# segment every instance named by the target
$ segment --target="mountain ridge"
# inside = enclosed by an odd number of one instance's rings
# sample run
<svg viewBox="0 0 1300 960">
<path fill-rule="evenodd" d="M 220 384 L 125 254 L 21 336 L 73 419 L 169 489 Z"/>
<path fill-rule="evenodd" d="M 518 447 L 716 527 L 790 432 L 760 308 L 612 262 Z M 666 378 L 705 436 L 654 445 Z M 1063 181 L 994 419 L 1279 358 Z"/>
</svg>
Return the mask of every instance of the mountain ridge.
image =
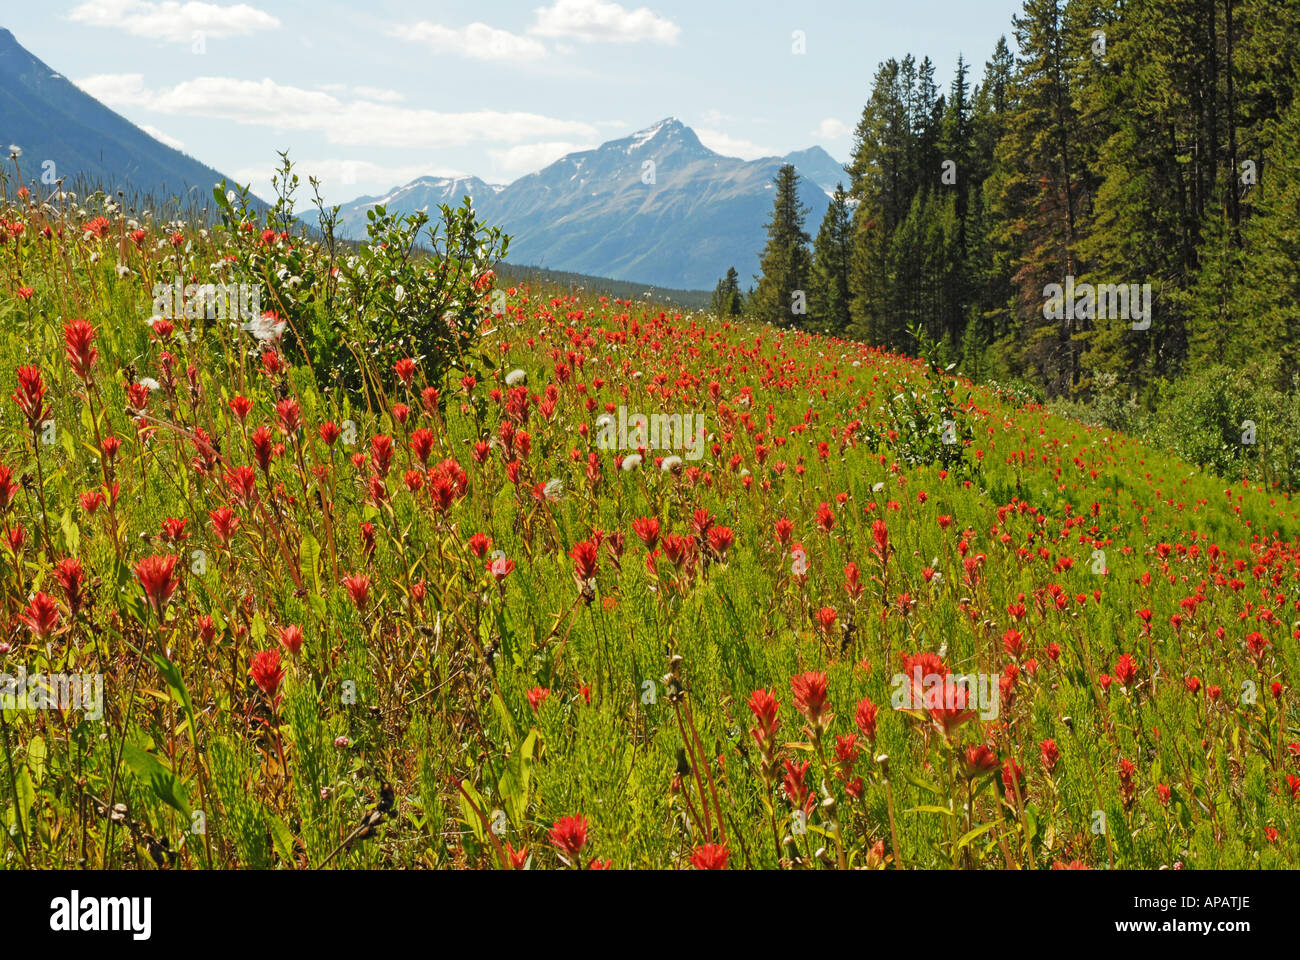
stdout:
<svg viewBox="0 0 1300 960">
<path fill-rule="evenodd" d="M 0 116 L 4 117 L 4 144 L 21 147 L 19 161 L 25 183 L 37 180 L 49 187 L 52 180 L 62 177 L 66 189 L 79 179 L 108 190 L 120 189 L 135 195 L 180 199 L 183 205 L 207 206 L 212 187 L 227 177 L 189 155 L 166 144 L 90 96 L 21 45 L 10 30 L 0 27 Z"/>
<path fill-rule="evenodd" d="M 770 214 L 772 181 L 781 166 L 795 157 L 809 169 L 801 172 L 800 198 L 809 211 L 807 229 L 815 234 L 835 184 L 828 181 L 843 169 L 823 148 L 815 147 L 786 156 L 742 160 L 708 149 L 690 127 L 670 116 L 646 128 L 588 149 L 570 153 L 504 186 L 490 185 L 478 177 L 418 178 L 379 197 L 362 197 L 341 206 L 340 231 L 351 239 L 363 239 L 368 208 L 383 203 L 392 212 L 411 213 L 443 203 L 459 204 L 467 194 L 480 217 L 511 234 L 511 262 L 682 289 L 709 289 L 733 265 L 743 277 L 755 274 L 765 239 L 764 226 Z"/>
</svg>

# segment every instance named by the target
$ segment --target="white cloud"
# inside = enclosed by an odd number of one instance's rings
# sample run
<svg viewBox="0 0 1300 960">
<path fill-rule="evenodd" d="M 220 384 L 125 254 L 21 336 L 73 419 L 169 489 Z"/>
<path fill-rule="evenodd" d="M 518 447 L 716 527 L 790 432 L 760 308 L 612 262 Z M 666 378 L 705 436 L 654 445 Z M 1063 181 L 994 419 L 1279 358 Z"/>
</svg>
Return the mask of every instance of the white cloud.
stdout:
<svg viewBox="0 0 1300 960">
<path fill-rule="evenodd" d="M 836 140 L 840 139 L 850 132 L 851 128 L 836 118 L 825 118 L 820 123 L 815 135 L 824 140 Z"/>
<path fill-rule="evenodd" d="M 369 86 L 352 86 L 342 83 L 325 83 L 316 85 L 317 89 L 333 94 L 345 94 L 349 92 L 360 99 L 385 102 L 399 102 L 404 99 L 404 95 L 394 90 Z"/>
<path fill-rule="evenodd" d="M 584 150 L 594 149 L 595 144 L 583 144 L 552 141 L 518 145 L 507 149 L 488 150 L 497 172 L 514 176 L 535 172 L 567 154 Z"/>
<path fill-rule="evenodd" d="M 352 92 L 361 99 L 383 102 L 399 102 L 404 99 L 404 95 L 398 91 L 368 86 L 357 86 L 352 88 Z"/>
<path fill-rule="evenodd" d="M 289 131 L 311 131 L 323 134 L 329 143 L 352 146 L 431 148 L 462 145 L 478 141 L 517 143 L 541 137 L 596 137 L 596 129 L 586 122 L 563 120 L 533 113 L 489 111 L 450 113 L 356 100 L 346 102 L 327 92 L 282 85 L 268 79 L 254 81 L 223 77 L 198 77 L 169 88 L 147 90 L 138 74 L 95 76 L 79 82 L 82 89 L 109 105 L 139 106 L 163 114 L 201 117 Z"/>
<path fill-rule="evenodd" d="M 776 151 L 768 147 L 756 144 L 742 138 L 736 138 L 717 130 L 702 128 L 696 128 L 695 133 L 704 146 L 722 155 L 749 160 L 775 155 Z"/>
<path fill-rule="evenodd" d="M 145 124 L 141 124 L 140 129 L 147 133 L 155 139 L 164 144 L 177 150 L 183 150 L 184 146 L 183 142 L 176 138 L 170 136 L 155 127 Z"/>
<path fill-rule="evenodd" d="M 144 87 L 143 74 L 102 74 L 88 77 L 75 82 L 77 86 L 92 97 L 106 104 L 121 106 L 141 106 L 148 103 L 153 94 Z"/>
<path fill-rule="evenodd" d="M 682 30 L 678 25 L 645 7 L 629 10 L 610 0 L 558 0 L 553 6 L 536 8 L 537 22 L 530 30 L 540 36 L 556 38 L 572 38 L 590 42 L 613 42 L 618 43 L 651 41 L 668 44 L 675 43 Z"/>
<path fill-rule="evenodd" d="M 170 0 L 155 2 L 148 0 L 87 0 L 72 9 L 67 16 L 69 20 L 90 26 L 121 29 L 135 36 L 175 43 L 191 43 L 198 32 L 209 38 L 219 38 L 248 35 L 257 31 L 279 28 L 281 22 L 273 15 L 244 3 L 227 6 L 193 0 L 183 3 Z"/>
<path fill-rule="evenodd" d="M 477 22 L 458 29 L 423 21 L 411 26 L 394 27 L 389 31 L 390 35 L 427 46 L 437 52 L 457 54 L 472 59 L 505 62 L 535 60 L 545 56 L 545 48 L 540 42 L 529 37 L 524 37 Z"/>
</svg>

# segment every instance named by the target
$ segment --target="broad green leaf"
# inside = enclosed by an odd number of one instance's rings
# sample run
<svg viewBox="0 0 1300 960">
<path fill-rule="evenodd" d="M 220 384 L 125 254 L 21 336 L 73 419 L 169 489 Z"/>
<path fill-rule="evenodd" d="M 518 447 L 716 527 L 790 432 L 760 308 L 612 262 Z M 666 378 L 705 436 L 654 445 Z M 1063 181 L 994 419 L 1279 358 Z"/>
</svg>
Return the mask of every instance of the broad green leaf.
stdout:
<svg viewBox="0 0 1300 960">
<path fill-rule="evenodd" d="M 188 691 L 178 667 L 161 654 L 155 654 L 150 658 L 165 681 L 174 699 L 181 704 L 189 721 L 194 723 L 194 714 L 192 702 Z"/>
<path fill-rule="evenodd" d="M 60 521 L 60 528 L 63 535 L 68 554 L 75 557 L 78 552 L 80 539 L 79 528 L 72 516 L 71 509 L 64 509 Z"/>
<path fill-rule="evenodd" d="M 529 798 L 529 791 L 535 745 L 538 737 L 538 732 L 535 728 L 530 730 L 526 738 L 517 746 L 508 759 L 498 787 L 501 797 L 506 804 L 512 820 L 516 823 L 522 823 L 525 817 Z"/>
<path fill-rule="evenodd" d="M 294 839 L 290 830 L 280 817 L 271 812 L 267 811 L 267 819 L 275 851 L 285 863 L 291 865 L 295 863 L 294 852 Z"/>
<path fill-rule="evenodd" d="M 38 786 L 44 778 L 47 753 L 47 749 L 44 739 L 38 735 L 29 740 L 27 751 L 27 763 Z"/>
<path fill-rule="evenodd" d="M 164 766 L 159 760 L 136 743 L 127 743 L 123 748 L 122 755 L 126 765 L 139 779 L 146 783 L 160 800 L 178 811 L 188 821 L 191 817 L 191 809 L 183 785 L 171 770 Z"/>
</svg>

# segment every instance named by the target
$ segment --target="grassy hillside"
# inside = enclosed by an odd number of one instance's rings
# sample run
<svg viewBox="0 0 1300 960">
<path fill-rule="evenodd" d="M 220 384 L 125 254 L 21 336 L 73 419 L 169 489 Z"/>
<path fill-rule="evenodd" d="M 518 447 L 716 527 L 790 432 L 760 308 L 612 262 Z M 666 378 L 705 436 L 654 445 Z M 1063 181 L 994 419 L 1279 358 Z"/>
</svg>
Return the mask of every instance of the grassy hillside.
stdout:
<svg viewBox="0 0 1300 960">
<path fill-rule="evenodd" d="M 1300 864 L 1294 626 L 1300 544 L 1291 497 L 1206 475 L 1123 436 L 1076 424 L 959 381 L 927 363 L 849 342 L 515 286 L 476 273 L 472 346 L 429 383 L 442 360 L 421 344 L 385 353 L 329 310 L 349 294 L 320 247 L 252 225 L 176 233 L 94 209 L 45 209 L 10 201 L 0 256 L 0 379 L 0 479 L 3 672 L 102 676 L 103 709 L 4 709 L 0 786 L 5 866 L 618 867 L 1282 867 Z M 279 313 L 254 323 L 152 318 L 152 285 L 180 273 L 193 282 L 251 281 Z M 702 417 L 703 438 L 672 436 L 673 449 L 604 449 L 600 441 L 633 415 Z M 317 370 L 303 332 L 332 324 L 343 360 Z M 405 289 L 373 307 L 378 312 L 417 295 Z M 953 677 L 970 674 L 976 698 L 967 700 Z"/>
</svg>

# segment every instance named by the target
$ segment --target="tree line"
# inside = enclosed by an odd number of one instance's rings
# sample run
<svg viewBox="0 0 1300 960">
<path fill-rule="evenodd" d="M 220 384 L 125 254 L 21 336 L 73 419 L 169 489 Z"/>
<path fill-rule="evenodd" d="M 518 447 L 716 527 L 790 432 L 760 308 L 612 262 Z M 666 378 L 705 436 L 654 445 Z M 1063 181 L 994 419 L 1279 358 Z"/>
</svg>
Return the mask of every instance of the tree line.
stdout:
<svg viewBox="0 0 1300 960">
<path fill-rule="evenodd" d="M 947 92 L 937 88 L 930 58 L 889 59 L 878 67 L 854 136 L 852 157 L 815 238 L 809 235 L 793 166 L 780 170 L 757 283 L 744 295 L 734 269 L 720 281 L 713 298 L 714 311 L 848 336 L 911 353 L 922 335 L 973 379 L 1023 380 L 1049 397 L 1091 398 L 1102 390 L 1149 402 L 1160 384 L 1216 363 L 1239 365 L 1268 359 L 1272 376 L 1290 383 L 1300 357 L 1300 98 L 1295 96 L 1300 62 L 1300 4 L 1278 0 L 1026 0 L 1011 25 L 1016 51 L 1000 37 L 978 83 L 960 56 Z M 1142 294 L 1150 297 L 1150 317 L 1142 317 Z"/>
</svg>

